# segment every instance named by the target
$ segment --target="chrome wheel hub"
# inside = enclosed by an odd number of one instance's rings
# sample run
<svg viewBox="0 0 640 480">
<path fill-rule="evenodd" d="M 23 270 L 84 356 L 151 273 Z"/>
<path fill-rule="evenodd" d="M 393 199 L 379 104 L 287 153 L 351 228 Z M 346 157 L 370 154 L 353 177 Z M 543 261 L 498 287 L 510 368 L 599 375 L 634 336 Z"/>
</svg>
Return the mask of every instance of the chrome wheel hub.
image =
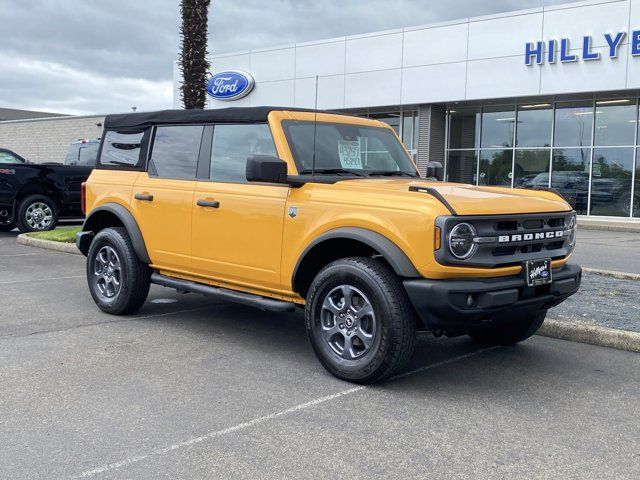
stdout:
<svg viewBox="0 0 640 480">
<path fill-rule="evenodd" d="M 29 206 L 25 213 L 25 221 L 30 228 L 34 230 L 44 230 L 51 226 L 53 219 L 53 213 L 51 208 L 46 203 L 40 202 L 35 202 Z"/>
<path fill-rule="evenodd" d="M 320 332 L 323 339 L 334 353 L 343 359 L 354 360 L 364 356 L 372 347 L 374 343 L 376 330 L 376 319 L 371 302 L 359 289 L 349 285 L 341 285 L 332 289 L 325 297 L 322 304 L 320 314 Z"/>
<path fill-rule="evenodd" d="M 121 286 L 121 264 L 118 256 L 115 250 L 110 246 L 106 245 L 99 249 L 94 261 L 94 271 L 93 280 L 98 293 L 108 299 L 112 299 L 120 292 Z"/>
</svg>

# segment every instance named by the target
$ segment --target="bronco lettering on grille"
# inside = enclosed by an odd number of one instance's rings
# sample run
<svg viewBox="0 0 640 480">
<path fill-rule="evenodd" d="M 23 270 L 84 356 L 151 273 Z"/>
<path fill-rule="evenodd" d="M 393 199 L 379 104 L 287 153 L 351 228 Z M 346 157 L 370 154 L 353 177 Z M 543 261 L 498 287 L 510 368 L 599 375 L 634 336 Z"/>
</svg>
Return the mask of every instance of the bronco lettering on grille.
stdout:
<svg viewBox="0 0 640 480">
<path fill-rule="evenodd" d="M 556 231 L 552 231 L 531 233 L 518 234 L 506 235 L 502 235 L 498 236 L 498 243 L 511 243 L 527 241 L 533 241 L 560 238 L 564 238 L 564 231 L 560 230 Z"/>
</svg>

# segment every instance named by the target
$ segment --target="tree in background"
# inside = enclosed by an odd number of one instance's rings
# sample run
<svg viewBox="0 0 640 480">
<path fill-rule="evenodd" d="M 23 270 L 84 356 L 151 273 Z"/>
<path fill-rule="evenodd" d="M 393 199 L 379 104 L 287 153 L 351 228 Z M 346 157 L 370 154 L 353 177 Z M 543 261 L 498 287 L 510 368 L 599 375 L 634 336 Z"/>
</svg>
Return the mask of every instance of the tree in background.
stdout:
<svg viewBox="0 0 640 480">
<path fill-rule="evenodd" d="M 209 64 L 206 58 L 207 52 L 208 11 L 211 0 L 181 0 L 180 5 L 182 21 L 180 32 L 182 39 L 180 62 L 180 69 L 182 73 L 183 82 L 181 86 L 181 98 L 186 109 L 204 109 L 206 101 L 206 93 L 205 89 L 209 70 Z"/>
</svg>

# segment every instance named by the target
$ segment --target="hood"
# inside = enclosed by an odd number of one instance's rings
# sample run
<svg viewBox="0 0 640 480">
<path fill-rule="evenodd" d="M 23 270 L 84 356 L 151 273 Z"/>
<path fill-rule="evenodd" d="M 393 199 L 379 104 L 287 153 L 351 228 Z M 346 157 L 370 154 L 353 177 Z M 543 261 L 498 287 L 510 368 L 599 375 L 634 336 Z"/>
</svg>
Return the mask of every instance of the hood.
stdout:
<svg viewBox="0 0 640 480">
<path fill-rule="evenodd" d="M 478 187 L 469 185 L 410 179 L 381 179 L 351 180 L 361 186 L 365 184 L 378 191 L 408 192 L 410 187 L 419 187 L 433 189 L 442 196 L 458 215 L 485 215 L 558 212 L 572 210 L 572 206 L 552 192 L 527 189 L 514 189 L 506 187 Z M 429 193 L 416 191 L 414 195 L 429 195 Z"/>
</svg>

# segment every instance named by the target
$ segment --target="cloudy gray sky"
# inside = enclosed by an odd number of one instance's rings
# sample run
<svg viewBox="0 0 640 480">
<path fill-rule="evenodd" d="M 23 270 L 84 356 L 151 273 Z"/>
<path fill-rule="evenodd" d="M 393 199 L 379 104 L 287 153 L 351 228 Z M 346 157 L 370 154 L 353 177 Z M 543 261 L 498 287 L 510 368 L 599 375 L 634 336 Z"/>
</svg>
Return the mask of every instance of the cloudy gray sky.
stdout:
<svg viewBox="0 0 640 480">
<path fill-rule="evenodd" d="M 127 111 L 133 106 L 146 110 L 172 107 L 172 65 L 179 52 L 179 0 L 0 0 L 0 107 L 29 109 L 77 114 L 104 113 Z M 209 52 L 220 53 L 416 25 L 566 2 L 566 0 L 224 0 L 212 0 L 209 30 Z"/>
</svg>

